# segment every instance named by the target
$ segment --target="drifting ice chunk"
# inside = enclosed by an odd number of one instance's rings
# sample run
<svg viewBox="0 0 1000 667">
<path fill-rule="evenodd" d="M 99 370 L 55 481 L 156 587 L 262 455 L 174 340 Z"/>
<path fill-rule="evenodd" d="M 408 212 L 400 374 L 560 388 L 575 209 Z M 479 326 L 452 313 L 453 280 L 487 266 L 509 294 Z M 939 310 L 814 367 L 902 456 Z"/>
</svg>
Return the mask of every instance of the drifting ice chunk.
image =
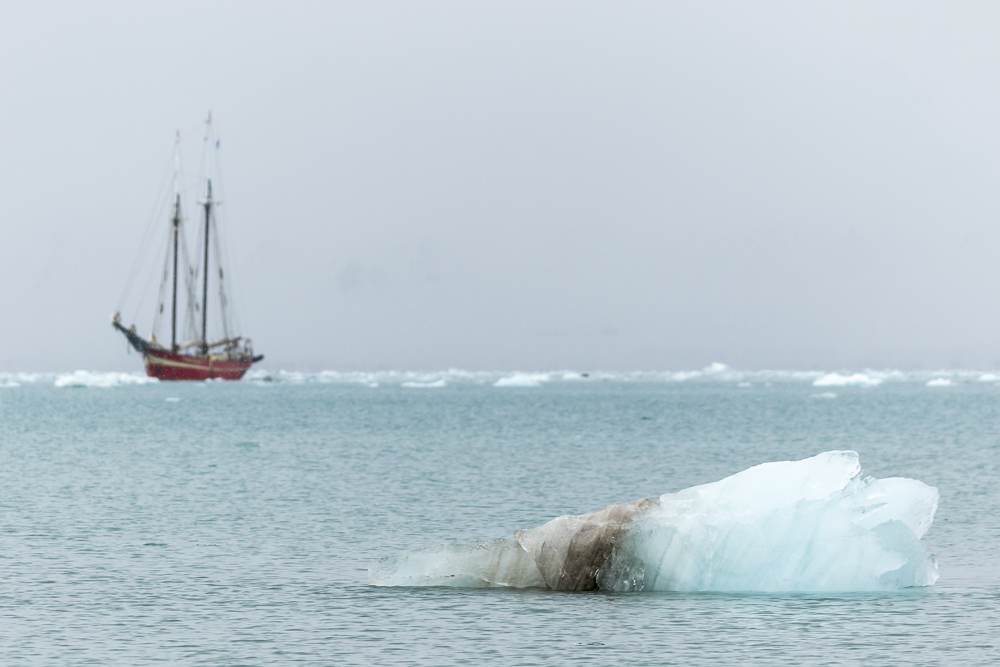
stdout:
<svg viewBox="0 0 1000 667">
<path fill-rule="evenodd" d="M 418 381 L 409 381 L 401 383 L 401 388 L 442 388 L 446 386 L 446 381 L 444 378 L 434 381 L 428 381 L 424 382 Z"/>
<path fill-rule="evenodd" d="M 953 382 L 946 378 L 938 378 L 928 381 L 926 384 L 927 387 L 949 387 L 953 386 Z"/>
<path fill-rule="evenodd" d="M 532 374 L 518 373 L 513 375 L 501 378 L 492 385 L 495 387 L 540 387 L 542 383 L 550 379 L 548 374 Z"/>
<path fill-rule="evenodd" d="M 661 496 L 659 501 L 645 499 L 626 504 L 616 503 L 591 514 L 560 517 L 534 529 L 515 531 L 514 539 L 434 546 L 382 559 L 369 569 L 369 584 L 416 586 L 425 585 L 543 587 L 560 590 L 786 591 L 867 591 L 931 585 L 937 580 L 937 565 L 920 540 L 930 526 L 939 501 L 937 490 L 913 479 L 862 479 L 856 452 L 833 451 L 800 461 L 761 464 L 716 482 Z"/>
<path fill-rule="evenodd" d="M 882 379 L 874 378 L 862 373 L 857 373 L 847 376 L 836 373 L 831 373 L 819 378 L 812 383 L 813 386 L 821 387 L 830 386 L 840 387 L 845 386 L 856 386 L 867 387 L 876 386 L 882 383 Z"/>
<path fill-rule="evenodd" d="M 64 374 L 57 377 L 54 383 L 54 387 L 95 387 L 106 388 L 132 384 L 150 384 L 159 382 L 158 378 L 131 373 L 108 372 L 102 373 L 78 370 L 71 374 Z"/>
<path fill-rule="evenodd" d="M 937 567 L 919 539 L 930 525 L 937 506 L 938 491 L 914 480 L 862 480 L 856 452 L 828 452 L 804 461 L 761 464 L 718 482 L 661 496 L 659 506 L 632 524 L 600 583 L 602 588 L 613 590 L 740 591 L 857 591 L 929 585 L 937 579 Z"/>
</svg>

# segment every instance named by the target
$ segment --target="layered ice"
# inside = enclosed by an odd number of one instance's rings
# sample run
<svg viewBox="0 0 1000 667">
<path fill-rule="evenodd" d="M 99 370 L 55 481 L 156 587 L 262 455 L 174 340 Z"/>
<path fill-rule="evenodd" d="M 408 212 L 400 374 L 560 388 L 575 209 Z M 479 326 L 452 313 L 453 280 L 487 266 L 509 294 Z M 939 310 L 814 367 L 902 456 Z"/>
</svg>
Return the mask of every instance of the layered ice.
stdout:
<svg viewBox="0 0 1000 667">
<path fill-rule="evenodd" d="M 616 503 L 590 514 L 560 517 L 534 529 L 515 531 L 513 538 L 482 542 L 443 544 L 383 558 L 369 569 L 368 583 L 389 586 L 547 587 L 554 590 L 791 591 L 818 592 L 873 591 L 932 585 L 937 579 L 937 564 L 920 540 L 932 524 L 938 501 L 937 489 L 912 479 L 863 477 L 856 452 L 833 450 L 802 461 L 761 464 L 716 482 L 629 503 Z"/>
</svg>

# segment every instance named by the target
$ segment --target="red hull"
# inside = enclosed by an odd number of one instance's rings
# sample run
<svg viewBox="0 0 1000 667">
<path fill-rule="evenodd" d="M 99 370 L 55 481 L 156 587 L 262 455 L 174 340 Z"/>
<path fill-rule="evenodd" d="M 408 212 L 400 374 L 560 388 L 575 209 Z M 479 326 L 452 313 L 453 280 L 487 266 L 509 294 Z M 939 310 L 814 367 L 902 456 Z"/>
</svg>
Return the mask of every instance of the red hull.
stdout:
<svg viewBox="0 0 1000 667">
<path fill-rule="evenodd" d="M 253 360 L 248 356 L 242 356 L 234 360 L 176 354 L 163 350 L 148 348 L 144 354 L 145 369 L 148 376 L 166 380 L 189 380 L 200 381 L 211 379 L 239 380 L 251 366 Z"/>
</svg>

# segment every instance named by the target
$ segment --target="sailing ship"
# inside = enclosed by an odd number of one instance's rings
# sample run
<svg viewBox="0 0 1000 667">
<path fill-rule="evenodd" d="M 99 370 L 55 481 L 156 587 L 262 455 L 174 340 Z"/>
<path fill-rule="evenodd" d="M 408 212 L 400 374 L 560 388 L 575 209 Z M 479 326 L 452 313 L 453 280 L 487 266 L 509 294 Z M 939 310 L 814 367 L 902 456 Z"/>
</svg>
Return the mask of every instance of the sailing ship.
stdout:
<svg viewBox="0 0 1000 667">
<path fill-rule="evenodd" d="M 254 355 L 251 340 L 234 333 L 233 316 L 226 290 L 226 275 L 223 266 L 224 253 L 220 249 L 216 211 L 221 202 L 214 199 L 210 170 L 213 154 L 219 150 L 219 140 L 214 136 L 210 111 L 204 133 L 203 174 L 199 176 L 198 191 L 204 194 L 198 201 L 200 223 L 198 248 L 201 261 L 194 267 L 188 260 L 182 201 L 182 173 L 180 167 L 180 130 L 175 141 L 173 191 L 169 220 L 167 249 L 151 335 L 148 340 L 138 334 L 134 324 L 126 328 L 122 323 L 121 310 L 144 255 L 141 251 L 112 320 L 112 326 L 125 336 L 130 346 L 142 355 L 146 374 L 164 380 L 206 380 L 210 379 L 239 380 L 263 355 Z M 209 342 L 209 291 L 210 275 L 218 288 L 218 313 L 221 324 L 220 339 Z M 170 303 L 170 346 L 159 343 L 156 335 L 165 307 L 166 285 L 172 284 Z M 178 277 L 183 277 L 186 322 L 181 331 L 186 330 L 187 340 L 178 341 Z M 215 266 L 210 268 L 210 245 L 214 250 Z M 201 299 L 197 298 L 198 281 L 201 288 Z M 218 160 L 216 154 L 214 162 L 217 168 Z"/>
</svg>

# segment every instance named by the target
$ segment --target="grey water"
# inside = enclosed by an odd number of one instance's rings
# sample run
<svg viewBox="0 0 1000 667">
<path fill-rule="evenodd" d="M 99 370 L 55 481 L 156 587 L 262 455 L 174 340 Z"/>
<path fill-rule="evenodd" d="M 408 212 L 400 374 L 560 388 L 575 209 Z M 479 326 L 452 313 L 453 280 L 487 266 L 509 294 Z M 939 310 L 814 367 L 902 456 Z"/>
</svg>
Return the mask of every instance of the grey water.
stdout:
<svg viewBox="0 0 1000 667">
<path fill-rule="evenodd" d="M 971 382 L 935 389 L 913 381 L 836 389 L 836 398 L 817 399 L 808 383 L 772 383 L 583 381 L 504 389 L 470 383 L 431 389 L 315 383 L 202 383 L 61 389 L 44 382 L 0 389 L 0 661 L 4 664 L 187 664 L 230 665 L 341 664 L 397 665 L 994 664 L 1000 655 L 1000 386 Z M 560 593 L 540 590 L 375 588 L 366 584 L 366 567 L 383 555 L 436 542 L 503 537 L 559 516 L 711 482 L 761 462 L 802 458 L 833 449 L 856 449 L 866 475 L 913 477 L 940 488 L 940 508 L 925 541 L 940 562 L 940 580 L 932 587 L 895 592 L 830 595 Z"/>
</svg>

